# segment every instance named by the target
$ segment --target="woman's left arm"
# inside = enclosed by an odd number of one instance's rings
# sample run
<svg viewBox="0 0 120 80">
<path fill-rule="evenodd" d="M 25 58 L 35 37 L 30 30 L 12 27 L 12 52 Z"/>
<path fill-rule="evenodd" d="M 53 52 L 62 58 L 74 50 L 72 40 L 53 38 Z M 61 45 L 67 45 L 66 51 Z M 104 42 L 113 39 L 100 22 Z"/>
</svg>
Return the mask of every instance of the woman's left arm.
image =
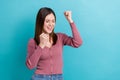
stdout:
<svg viewBox="0 0 120 80">
<path fill-rule="evenodd" d="M 66 11 L 64 14 L 69 23 L 71 27 L 72 33 L 72 37 L 70 37 L 64 34 L 63 37 L 63 44 L 66 45 L 70 45 L 74 47 L 79 47 L 82 43 L 82 39 L 80 35 L 79 31 L 78 31 L 76 26 L 72 19 L 72 18 L 71 14 L 72 16 L 71 11 Z"/>
</svg>

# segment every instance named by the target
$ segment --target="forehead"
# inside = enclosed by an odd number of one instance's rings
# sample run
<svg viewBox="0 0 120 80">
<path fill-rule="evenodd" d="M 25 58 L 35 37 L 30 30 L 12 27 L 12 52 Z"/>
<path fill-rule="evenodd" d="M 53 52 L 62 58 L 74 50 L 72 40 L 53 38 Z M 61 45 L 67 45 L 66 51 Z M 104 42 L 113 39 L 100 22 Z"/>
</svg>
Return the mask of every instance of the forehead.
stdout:
<svg viewBox="0 0 120 80">
<path fill-rule="evenodd" d="M 46 19 L 55 19 L 55 16 L 51 13 L 52 14 L 48 14 L 45 18 Z"/>
</svg>

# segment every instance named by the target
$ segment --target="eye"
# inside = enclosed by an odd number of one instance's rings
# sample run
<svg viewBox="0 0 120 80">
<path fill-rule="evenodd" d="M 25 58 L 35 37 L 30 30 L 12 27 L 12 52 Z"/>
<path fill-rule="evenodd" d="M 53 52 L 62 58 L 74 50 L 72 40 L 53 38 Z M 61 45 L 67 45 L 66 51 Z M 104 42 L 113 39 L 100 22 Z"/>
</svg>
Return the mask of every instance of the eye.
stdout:
<svg viewBox="0 0 120 80">
<path fill-rule="evenodd" d="M 46 23 L 50 22 L 48 21 L 50 20 L 45 20 Z"/>
<path fill-rule="evenodd" d="M 52 20 L 52 23 L 55 23 L 55 20 Z"/>
</svg>

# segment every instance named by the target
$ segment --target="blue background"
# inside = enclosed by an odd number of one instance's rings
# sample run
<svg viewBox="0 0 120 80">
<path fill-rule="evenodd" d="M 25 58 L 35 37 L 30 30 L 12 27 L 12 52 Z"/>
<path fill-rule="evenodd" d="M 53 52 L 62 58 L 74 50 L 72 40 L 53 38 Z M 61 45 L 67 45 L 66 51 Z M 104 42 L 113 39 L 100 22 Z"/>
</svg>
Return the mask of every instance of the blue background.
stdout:
<svg viewBox="0 0 120 80">
<path fill-rule="evenodd" d="M 71 31 L 68 23 L 63 14 L 64 10 L 71 10 L 73 13 L 73 19 L 76 24 L 79 31 L 83 40 L 83 43 L 81 47 L 77 48 L 73 48 L 68 46 L 64 47 L 63 57 L 64 63 L 63 72 L 64 70 L 64 79 L 67 80 L 120 80 L 120 0 L 1 0 L 0 3 L 0 80 L 30 80 L 31 77 L 34 71 L 35 70 L 29 70 L 25 65 L 26 56 L 27 52 L 27 46 L 28 40 L 34 36 L 34 30 L 36 15 L 39 9 L 40 8 L 45 6 L 50 7 L 55 11 L 57 18 L 56 26 L 55 28 L 55 32 L 62 32 L 71 35 Z"/>
</svg>

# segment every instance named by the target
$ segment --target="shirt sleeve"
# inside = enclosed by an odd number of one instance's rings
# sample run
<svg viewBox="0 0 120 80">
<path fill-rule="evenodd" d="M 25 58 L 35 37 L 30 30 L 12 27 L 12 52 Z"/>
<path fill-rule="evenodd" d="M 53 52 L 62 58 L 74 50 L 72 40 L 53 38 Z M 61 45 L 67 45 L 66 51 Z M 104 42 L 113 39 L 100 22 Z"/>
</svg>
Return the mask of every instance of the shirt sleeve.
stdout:
<svg viewBox="0 0 120 80">
<path fill-rule="evenodd" d="M 63 38 L 63 43 L 64 45 L 68 45 L 73 47 L 77 47 L 76 48 L 80 46 L 82 44 L 82 40 L 80 34 L 77 29 L 75 23 L 73 22 L 74 23 L 70 23 L 71 28 L 72 32 L 72 37 L 70 36 L 65 35 L 67 34 L 63 34 L 62 40 Z"/>
<path fill-rule="evenodd" d="M 28 43 L 27 53 L 26 64 L 29 69 L 31 69 L 35 68 L 39 60 L 42 53 L 42 48 L 38 46 L 36 46 L 36 44 L 34 40 L 35 39 L 30 39 Z"/>
</svg>

